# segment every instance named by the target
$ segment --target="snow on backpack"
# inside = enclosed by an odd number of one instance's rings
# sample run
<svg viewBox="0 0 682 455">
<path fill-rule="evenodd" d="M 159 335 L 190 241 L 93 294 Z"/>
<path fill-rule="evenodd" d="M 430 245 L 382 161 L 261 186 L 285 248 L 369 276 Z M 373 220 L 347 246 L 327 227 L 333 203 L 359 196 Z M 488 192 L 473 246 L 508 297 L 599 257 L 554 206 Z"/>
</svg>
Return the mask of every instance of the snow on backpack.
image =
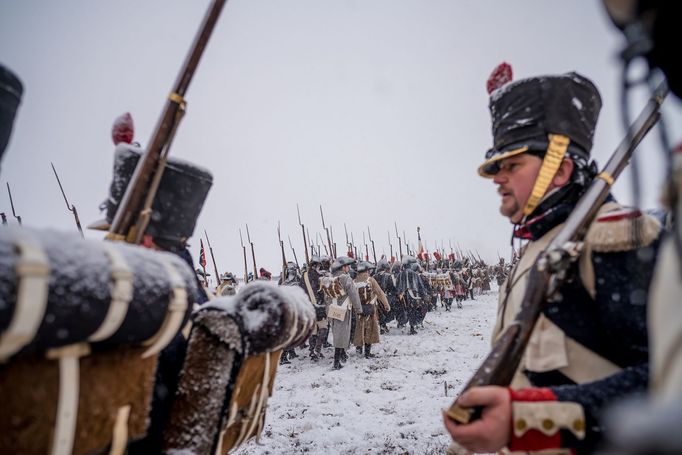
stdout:
<svg viewBox="0 0 682 455">
<path fill-rule="evenodd" d="M 195 312 L 194 323 L 187 345 L 187 351 L 168 424 L 163 436 L 163 452 L 225 455 L 249 439 L 259 436 L 264 427 L 268 398 L 273 394 L 275 376 L 283 349 L 300 345 L 307 339 L 315 323 L 315 314 L 306 295 L 300 287 L 278 286 L 264 281 L 256 281 L 247 285 L 235 296 L 216 298 Z"/>
<path fill-rule="evenodd" d="M 184 326 L 199 295 L 194 273 L 187 263 L 175 255 L 117 243 L 85 240 L 76 234 L 7 227 L 0 230 L 0 400 L 0 453 L 96 453 L 109 444 L 113 453 L 121 453 L 129 438 L 142 437 L 146 431 L 158 354 Z"/>
</svg>

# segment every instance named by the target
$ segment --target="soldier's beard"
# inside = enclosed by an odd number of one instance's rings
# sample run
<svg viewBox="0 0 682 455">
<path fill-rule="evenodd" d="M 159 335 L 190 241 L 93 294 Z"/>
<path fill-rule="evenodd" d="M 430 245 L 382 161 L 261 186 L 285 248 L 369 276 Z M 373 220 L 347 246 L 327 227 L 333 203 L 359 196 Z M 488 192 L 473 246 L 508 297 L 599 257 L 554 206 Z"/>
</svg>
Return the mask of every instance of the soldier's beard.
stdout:
<svg viewBox="0 0 682 455">
<path fill-rule="evenodd" d="M 522 220 L 523 214 L 519 202 L 513 194 L 508 194 L 504 196 L 503 195 L 500 207 L 500 213 L 504 216 L 510 219 L 511 223 L 518 223 Z"/>
</svg>

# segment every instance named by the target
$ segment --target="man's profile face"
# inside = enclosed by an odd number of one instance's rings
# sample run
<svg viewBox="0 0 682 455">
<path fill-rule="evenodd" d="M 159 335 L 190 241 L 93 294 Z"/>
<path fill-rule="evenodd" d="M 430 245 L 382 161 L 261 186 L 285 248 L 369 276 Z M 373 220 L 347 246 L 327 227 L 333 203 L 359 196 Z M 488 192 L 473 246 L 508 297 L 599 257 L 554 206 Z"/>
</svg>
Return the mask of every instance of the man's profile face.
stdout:
<svg viewBox="0 0 682 455">
<path fill-rule="evenodd" d="M 542 159 L 536 156 L 524 153 L 501 160 L 499 165 L 500 169 L 495 175 L 493 179 L 494 183 L 498 186 L 497 192 L 501 197 L 500 213 L 509 218 L 511 222 L 518 223 L 522 220 L 524 207 L 531 194 L 536 179 L 542 164 Z"/>
</svg>

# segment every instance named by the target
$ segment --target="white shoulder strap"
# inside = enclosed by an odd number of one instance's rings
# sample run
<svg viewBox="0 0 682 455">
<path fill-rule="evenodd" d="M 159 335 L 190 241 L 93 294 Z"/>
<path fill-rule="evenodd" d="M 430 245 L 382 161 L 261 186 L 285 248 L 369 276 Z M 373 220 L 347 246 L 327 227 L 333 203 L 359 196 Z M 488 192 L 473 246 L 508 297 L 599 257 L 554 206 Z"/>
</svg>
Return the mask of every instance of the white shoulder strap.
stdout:
<svg viewBox="0 0 682 455">
<path fill-rule="evenodd" d="M 129 304 L 133 296 L 133 275 L 124 258 L 114 246 L 108 242 L 104 242 L 103 245 L 104 250 L 109 259 L 111 267 L 111 281 L 110 285 L 111 301 L 106 315 L 104 320 L 96 332 L 89 337 L 89 341 L 101 341 L 113 335 L 119 328 L 123 322 L 127 313 Z"/>
<path fill-rule="evenodd" d="M 89 354 L 90 350 L 89 345 L 85 343 L 79 343 L 49 350 L 46 355 L 50 359 L 57 359 L 59 363 L 59 392 L 55 428 L 52 444 L 51 455 L 71 455 L 75 437 L 78 412 L 80 377 L 80 370 L 79 366 L 80 358 Z"/>
<path fill-rule="evenodd" d="M 152 345 L 142 354 L 142 358 L 147 358 L 152 356 L 164 349 L 180 329 L 188 304 L 188 296 L 184 281 L 168 258 L 160 256 L 169 278 L 171 287 L 170 298 L 167 315 L 160 329 L 151 339 L 144 343 Z"/>
<path fill-rule="evenodd" d="M 16 266 L 16 275 L 18 280 L 16 305 L 8 328 L 0 337 L 0 362 L 4 362 L 10 357 L 32 341 L 43 319 L 47 305 L 49 285 L 49 260 L 38 240 L 31 236 L 24 229 L 20 232 L 16 229 L 14 242 L 17 248 L 19 256 Z"/>
</svg>

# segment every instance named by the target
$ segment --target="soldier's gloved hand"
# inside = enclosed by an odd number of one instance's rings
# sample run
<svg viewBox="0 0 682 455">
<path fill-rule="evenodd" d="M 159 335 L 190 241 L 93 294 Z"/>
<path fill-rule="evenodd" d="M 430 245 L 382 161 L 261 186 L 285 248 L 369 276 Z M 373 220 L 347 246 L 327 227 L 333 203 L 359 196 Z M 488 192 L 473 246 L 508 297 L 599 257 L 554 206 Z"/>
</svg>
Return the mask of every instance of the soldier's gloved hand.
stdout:
<svg viewBox="0 0 682 455">
<path fill-rule="evenodd" d="M 366 316 L 370 316 L 373 315 L 374 311 L 374 309 L 372 305 L 365 305 L 364 307 L 363 305 L 362 315 Z"/>
</svg>

